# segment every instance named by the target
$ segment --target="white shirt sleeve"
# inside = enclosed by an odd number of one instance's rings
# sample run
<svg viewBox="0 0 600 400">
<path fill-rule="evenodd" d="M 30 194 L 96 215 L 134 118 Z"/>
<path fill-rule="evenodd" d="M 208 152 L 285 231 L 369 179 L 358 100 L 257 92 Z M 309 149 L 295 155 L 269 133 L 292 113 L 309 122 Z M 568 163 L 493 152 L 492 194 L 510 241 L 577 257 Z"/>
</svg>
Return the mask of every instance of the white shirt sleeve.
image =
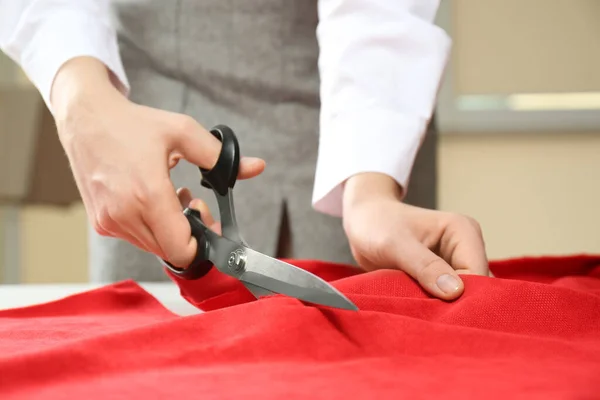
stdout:
<svg viewBox="0 0 600 400">
<path fill-rule="evenodd" d="M 50 109 L 50 92 L 55 75 L 64 63 L 75 57 L 82 56 L 90 56 L 98 59 L 106 65 L 116 79 L 115 83 L 125 94 L 130 90 L 118 50 L 116 31 L 113 24 L 109 0 L 0 0 L 0 49 L 15 61 L 23 70 L 31 81 L 37 88 Z"/>
<path fill-rule="evenodd" d="M 320 144 L 313 196 L 313 206 L 317 211 L 341 217 L 342 207 L 343 184 L 350 176 L 363 172 L 379 172 L 391 176 L 406 190 L 414 161 L 433 111 L 440 82 L 450 53 L 451 41 L 444 31 L 433 23 L 440 0 L 320 0 L 317 36 L 320 48 L 319 65 L 321 84 Z"/>
</svg>

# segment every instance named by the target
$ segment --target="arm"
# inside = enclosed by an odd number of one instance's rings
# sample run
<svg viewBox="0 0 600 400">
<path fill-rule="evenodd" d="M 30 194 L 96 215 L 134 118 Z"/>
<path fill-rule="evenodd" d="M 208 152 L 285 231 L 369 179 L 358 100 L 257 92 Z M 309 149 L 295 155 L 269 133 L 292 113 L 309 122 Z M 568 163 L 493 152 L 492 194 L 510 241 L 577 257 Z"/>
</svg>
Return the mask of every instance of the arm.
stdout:
<svg viewBox="0 0 600 400">
<path fill-rule="evenodd" d="M 59 137 L 69 161 L 90 222 L 99 234 L 123 239 L 176 265 L 184 267 L 195 257 L 196 244 L 182 210 L 190 202 L 188 190 L 179 191 L 179 200 L 170 179 L 169 171 L 181 158 L 204 168 L 212 168 L 219 154 L 220 142 L 190 117 L 134 104 L 126 96 L 128 84 L 119 55 L 115 30 L 112 25 L 108 0 L 0 0 L 0 48 L 21 66 L 40 92 L 55 118 Z M 240 178 L 250 178 L 262 172 L 265 164 L 262 160 L 243 158 L 240 163 Z"/>
<path fill-rule="evenodd" d="M 343 217 L 343 225 L 356 261 L 363 269 L 394 268 L 402 270 L 415 279 L 430 294 L 446 300 L 456 299 L 464 290 L 460 273 L 489 274 L 482 235 L 478 224 L 470 218 L 455 214 L 413 207 L 402 202 L 414 160 L 433 110 L 438 88 L 447 61 L 451 42 L 444 32 L 432 23 L 440 0 L 320 0 L 318 36 L 321 51 L 319 64 L 321 76 L 321 134 L 313 203 L 318 211 Z"/>
<path fill-rule="evenodd" d="M 61 67 L 73 58 L 85 56 L 96 59 L 106 66 L 107 70 L 100 69 L 101 73 L 108 73 L 110 80 L 123 94 L 128 91 L 128 81 L 123 69 L 117 45 L 116 32 L 113 26 L 110 11 L 110 2 L 106 0 L 79 0 L 75 1 L 61 0 L 0 0 L 0 49 L 18 63 L 41 94 L 46 104 L 52 110 L 50 97 L 54 81 Z"/>
<path fill-rule="evenodd" d="M 440 81 L 446 65 L 451 43 L 444 31 L 432 24 L 440 0 L 319 0 L 319 24 L 317 32 L 320 49 L 319 67 L 321 78 L 321 109 L 319 154 L 313 199 L 314 208 L 324 213 L 341 216 L 346 182 L 368 172 L 384 175 L 390 179 L 376 179 L 396 195 L 404 196 L 412 166 L 433 110 Z M 360 194 L 361 190 L 351 191 Z"/>
</svg>

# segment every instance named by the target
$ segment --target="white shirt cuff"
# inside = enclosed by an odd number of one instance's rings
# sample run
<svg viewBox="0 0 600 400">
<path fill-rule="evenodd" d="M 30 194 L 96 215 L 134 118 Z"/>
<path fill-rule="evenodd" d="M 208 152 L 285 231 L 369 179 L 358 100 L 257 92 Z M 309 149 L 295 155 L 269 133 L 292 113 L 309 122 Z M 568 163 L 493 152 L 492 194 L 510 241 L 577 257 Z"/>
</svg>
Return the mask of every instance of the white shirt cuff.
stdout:
<svg viewBox="0 0 600 400">
<path fill-rule="evenodd" d="M 326 125 L 322 125 L 321 129 L 327 130 L 328 134 L 321 136 L 313 197 L 313 207 L 318 211 L 341 218 L 342 212 L 343 183 L 353 175 L 365 172 L 376 172 L 388 175 L 404 188 L 408 186 L 410 174 L 427 125 L 427 121 L 384 110 L 373 110 L 353 115 L 341 115 Z"/>
<path fill-rule="evenodd" d="M 65 7 L 61 9 L 41 10 L 34 15 L 28 15 L 17 28 L 17 35 L 9 46 L 18 48 L 19 58 L 18 62 L 31 81 L 38 89 L 50 110 L 50 93 L 55 76 L 62 65 L 71 59 L 80 56 L 88 56 L 96 58 L 105 64 L 113 75 L 113 81 L 120 90 L 126 95 L 129 90 L 129 84 L 120 58 L 115 29 L 91 13 Z"/>
<path fill-rule="evenodd" d="M 432 23 L 439 0 L 320 0 L 317 36 L 320 48 L 319 65 L 321 84 L 320 144 L 312 203 L 317 211 L 341 217 L 344 182 L 353 175 L 363 172 L 379 172 L 392 177 L 406 191 L 410 174 L 434 107 L 440 82 L 449 56 L 451 41 L 447 34 Z"/>
</svg>

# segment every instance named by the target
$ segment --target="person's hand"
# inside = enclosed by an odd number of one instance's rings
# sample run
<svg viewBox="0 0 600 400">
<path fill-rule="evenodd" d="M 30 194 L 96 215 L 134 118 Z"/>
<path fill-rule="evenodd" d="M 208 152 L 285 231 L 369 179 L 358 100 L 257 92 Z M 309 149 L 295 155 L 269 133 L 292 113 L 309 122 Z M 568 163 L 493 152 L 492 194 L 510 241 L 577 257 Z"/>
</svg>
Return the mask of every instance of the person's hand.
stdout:
<svg viewBox="0 0 600 400">
<path fill-rule="evenodd" d="M 177 195 L 182 209 L 189 208 L 196 210 L 200 212 L 202 222 L 211 230 L 219 235 L 222 235 L 221 229 L 221 225 L 220 221 L 216 221 L 211 213 L 209 208 L 207 204 L 201 199 L 197 198 L 193 198 L 192 194 L 188 188 L 179 188 L 177 191 Z"/>
<path fill-rule="evenodd" d="M 123 239 L 168 261 L 178 267 L 185 268 L 193 259 L 196 252 L 196 243 L 170 179 L 169 171 L 183 158 L 203 168 L 211 168 L 217 160 L 221 143 L 193 119 L 187 116 L 146 107 L 132 103 L 115 88 L 104 65 L 92 58 L 78 58 L 66 63 L 58 73 L 52 88 L 51 101 L 60 139 L 68 158 L 90 222 L 99 234 Z M 265 167 L 263 159 L 241 158 L 239 179 L 251 178 L 261 173 Z"/>
<path fill-rule="evenodd" d="M 345 184 L 343 211 L 343 223 L 354 256 L 357 262 L 363 269 L 370 270 L 383 268 L 400 269 L 412 277 L 430 294 L 445 300 L 454 300 L 462 294 L 464 286 L 459 274 L 474 274 L 490 276 L 481 229 L 476 221 L 469 217 L 451 213 L 414 207 L 401 202 L 400 187 L 388 176 L 375 173 L 366 173 L 353 176 Z"/>
</svg>

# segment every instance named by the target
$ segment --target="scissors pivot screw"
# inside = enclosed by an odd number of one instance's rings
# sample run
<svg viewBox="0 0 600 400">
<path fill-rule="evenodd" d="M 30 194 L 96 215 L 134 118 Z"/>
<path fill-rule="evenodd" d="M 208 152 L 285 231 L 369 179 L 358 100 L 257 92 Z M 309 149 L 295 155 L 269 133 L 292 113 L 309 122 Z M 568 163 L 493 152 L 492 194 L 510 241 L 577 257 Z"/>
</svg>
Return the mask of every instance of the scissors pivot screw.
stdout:
<svg viewBox="0 0 600 400">
<path fill-rule="evenodd" d="M 228 264 L 229 268 L 235 272 L 240 272 L 244 269 L 246 261 L 246 254 L 242 249 L 238 249 L 232 252 L 231 252 L 228 260 Z"/>
</svg>

